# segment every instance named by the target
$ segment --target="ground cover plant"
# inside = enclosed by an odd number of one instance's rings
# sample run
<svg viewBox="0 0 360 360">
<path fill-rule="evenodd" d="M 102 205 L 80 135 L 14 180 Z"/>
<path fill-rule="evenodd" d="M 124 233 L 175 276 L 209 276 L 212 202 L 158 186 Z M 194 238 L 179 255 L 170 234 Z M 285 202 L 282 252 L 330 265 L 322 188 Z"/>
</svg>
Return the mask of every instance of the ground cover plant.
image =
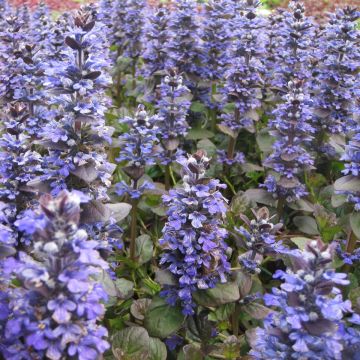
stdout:
<svg viewBox="0 0 360 360">
<path fill-rule="evenodd" d="M 19 6 L 0 0 L 0 358 L 12 360 L 45 359 L 187 360 L 240 359 L 359 360 L 360 338 L 360 55 L 359 9 L 349 6 L 337 9 L 319 24 L 308 15 L 302 2 L 291 0 L 288 7 L 270 11 L 258 0 L 185 0 L 153 2 L 142 0 L 103 0 L 55 15 L 43 1 L 36 7 Z"/>
</svg>

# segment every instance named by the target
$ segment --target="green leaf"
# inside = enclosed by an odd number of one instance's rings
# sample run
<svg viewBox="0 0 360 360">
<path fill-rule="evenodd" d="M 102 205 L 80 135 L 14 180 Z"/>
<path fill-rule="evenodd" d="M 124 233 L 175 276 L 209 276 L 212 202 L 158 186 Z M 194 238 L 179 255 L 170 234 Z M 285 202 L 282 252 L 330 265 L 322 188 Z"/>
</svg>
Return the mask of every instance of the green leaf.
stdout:
<svg viewBox="0 0 360 360">
<path fill-rule="evenodd" d="M 153 251 L 153 244 L 149 235 L 144 234 L 136 238 L 136 257 L 138 258 L 138 262 L 139 264 L 143 264 L 151 260 L 152 259 Z"/>
<path fill-rule="evenodd" d="M 297 200 L 297 201 L 289 203 L 288 205 L 291 209 L 299 211 L 312 212 L 314 211 L 314 205 L 310 202 L 306 200 L 302 199 Z"/>
<path fill-rule="evenodd" d="M 350 225 L 352 230 L 357 238 L 360 239 L 360 213 L 356 212 L 350 215 Z"/>
<path fill-rule="evenodd" d="M 132 207 L 130 204 L 126 203 L 116 203 L 114 204 L 106 204 L 106 207 L 110 210 L 111 214 L 110 216 L 113 218 L 118 222 L 122 220 L 127 217 Z"/>
<path fill-rule="evenodd" d="M 252 276 L 246 273 L 241 271 L 237 271 L 236 274 L 236 281 L 238 285 L 241 298 L 242 299 L 250 293 L 252 286 Z"/>
<path fill-rule="evenodd" d="M 132 315 L 133 315 L 135 319 L 140 320 L 144 320 L 145 314 L 147 311 L 151 303 L 151 299 L 147 298 L 144 298 L 136 300 L 131 304 L 130 311 Z"/>
<path fill-rule="evenodd" d="M 214 136 L 214 133 L 206 129 L 200 128 L 192 128 L 188 133 L 186 137 L 189 140 L 198 140 L 210 138 Z"/>
<path fill-rule="evenodd" d="M 183 346 L 183 350 L 185 355 L 185 360 L 203 360 L 204 358 L 204 357 L 201 351 L 200 347 L 198 347 L 192 344 L 191 344 Z"/>
<path fill-rule="evenodd" d="M 305 234 L 312 235 L 319 235 L 319 232 L 316 220 L 313 218 L 309 216 L 296 216 L 293 220 L 298 229 Z"/>
<path fill-rule="evenodd" d="M 336 208 L 341 206 L 347 203 L 347 195 L 341 194 L 333 194 L 331 197 L 331 203 L 332 207 Z"/>
<path fill-rule="evenodd" d="M 222 284 L 218 283 L 215 288 L 210 289 L 206 290 L 200 290 L 196 291 L 193 295 L 194 299 L 199 305 L 207 307 L 214 307 L 225 304 L 229 303 L 234 302 L 240 299 L 240 294 L 238 284 L 235 282 L 227 282 L 229 283 Z"/>
<path fill-rule="evenodd" d="M 237 138 L 238 134 L 239 133 L 235 132 L 230 128 L 224 125 L 220 124 L 218 124 L 217 127 L 221 132 L 235 139 Z"/>
<path fill-rule="evenodd" d="M 150 349 L 149 356 L 147 360 L 166 360 L 167 358 L 167 351 L 166 346 L 160 339 L 156 338 L 150 338 Z"/>
<path fill-rule="evenodd" d="M 119 278 L 121 279 L 117 279 L 114 281 L 117 291 L 118 297 L 123 300 L 128 299 L 133 296 L 133 290 L 134 286 L 133 282 L 130 281 L 123 278 Z"/>
<path fill-rule="evenodd" d="M 360 189 L 360 179 L 357 177 L 350 175 L 348 175 L 343 177 L 336 180 L 334 184 L 334 187 L 335 191 L 359 191 Z"/>
<path fill-rule="evenodd" d="M 202 139 L 204 140 L 200 140 L 197 144 L 197 149 L 205 150 L 207 152 L 208 156 L 214 156 L 216 153 L 217 148 L 215 144 L 211 141 L 208 139 Z"/>
<path fill-rule="evenodd" d="M 206 111 L 206 106 L 202 103 L 198 101 L 193 101 L 195 102 L 192 102 L 190 109 L 193 113 L 194 112 L 202 113 Z"/>
<path fill-rule="evenodd" d="M 259 147 L 261 151 L 265 153 L 269 153 L 272 151 L 272 147 L 274 142 L 274 137 L 270 135 L 268 129 L 262 129 L 258 134 L 256 137 L 256 140 Z"/>
<path fill-rule="evenodd" d="M 146 330 L 141 327 L 133 326 L 115 333 L 112 339 L 112 350 L 114 357 L 118 360 L 143 360 L 148 358 L 149 354 L 150 343 L 150 339 L 148 334 Z"/>
<path fill-rule="evenodd" d="M 208 316 L 209 321 L 213 321 L 217 322 L 222 321 L 228 321 L 229 318 L 234 311 L 235 307 L 235 303 L 231 303 L 229 304 L 225 304 L 218 307 L 216 309 L 214 312 L 210 312 Z"/>
<path fill-rule="evenodd" d="M 254 303 L 250 303 L 245 306 L 242 307 L 242 310 L 253 318 L 257 320 L 261 320 L 265 318 L 271 311 L 272 310 L 268 308 L 261 304 L 253 302 Z"/>
<path fill-rule="evenodd" d="M 182 313 L 180 307 L 168 305 L 165 300 L 159 297 L 154 297 L 148 311 L 145 316 L 144 324 L 150 335 L 151 336 L 161 338 L 165 338 L 169 336 L 179 330 L 183 324 L 185 317 Z"/>
<path fill-rule="evenodd" d="M 292 237 L 290 240 L 295 244 L 296 244 L 299 249 L 301 250 L 305 249 L 306 244 L 312 240 L 312 239 L 304 237 Z"/>
<path fill-rule="evenodd" d="M 276 201 L 272 195 L 272 194 L 263 189 L 250 189 L 245 191 L 245 196 L 251 201 L 269 206 L 274 206 L 276 205 Z"/>
</svg>

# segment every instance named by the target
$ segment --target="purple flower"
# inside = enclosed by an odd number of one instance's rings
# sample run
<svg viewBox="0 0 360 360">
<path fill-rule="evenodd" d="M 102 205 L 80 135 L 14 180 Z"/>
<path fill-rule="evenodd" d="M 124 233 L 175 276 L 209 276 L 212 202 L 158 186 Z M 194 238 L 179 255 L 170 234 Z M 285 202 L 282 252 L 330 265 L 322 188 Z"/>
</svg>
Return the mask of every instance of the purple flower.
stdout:
<svg viewBox="0 0 360 360">
<path fill-rule="evenodd" d="M 104 339 L 107 335 L 106 329 L 97 324 L 104 314 L 104 307 L 102 302 L 107 300 L 107 295 L 94 278 L 108 267 L 95 248 L 98 242 L 87 239 L 87 233 L 79 227 L 81 197 L 74 193 L 62 192 L 56 199 L 46 194 L 40 200 L 42 216 L 34 217 L 34 225 L 36 229 L 25 227 L 30 230 L 37 262 L 25 253 L 19 253 L 19 259 L 10 264 L 11 272 L 21 286 L 7 289 L 7 297 L 0 296 L 2 306 L 6 306 L 9 315 L 0 331 L 5 331 L 1 335 L 0 350 L 5 358 L 12 358 L 15 347 L 26 358 L 36 357 L 58 359 L 64 356 L 73 356 L 79 352 L 79 358 L 90 360 L 99 358 L 109 346 Z"/>
<path fill-rule="evenodd" d="M 192 156 L 178 159 L 182 169 L 183 186 L 170 191 L 168 196 L 164 195 L 163 200 L 168 209 L 168 220 L 163 230 L 163 236 L 160 243 L 165 249 L 160 261 L 162 267 L 169 270 L 176 278 L 177 284 L 173 286 L 166 286 L 162 292 L 169 304 L 174 305 L 179 301 L 185 315 L 193 315 L 195 306 L 192 295 L 195 291 L 214 287 L 218 281 L 226 282 L 226 275 L 229 271 L 230 266 L 227 260 L 225 252 L 227 247 L 224 241 L 227 234 L 226 230 L 220 227 L 222 222 L 221 218 L 226 212 L 226 201 L 218 190 L 223 187 L 217 180 L 203 178 L 209 161 L 204 151 L 199 151 Z"/>
<path fill-rule="evenodd" d="M 237 245 L 246 252 L 239 256 L 239 260 L 240 264 L 244 269 L 252 274 L 260 272 L 259 264 L 264 256 L 280 254 L 294 255 L 298 253 L 289 249 L 279 241 L 276 240 L 276 234 L 282 227 L 282 223 L 272 224 L 269 210 L 264 207 L 257 211 L 252 210 L 255 218 L 251 220 L 246 216 L 242 214 L 240 216 L 246 226 L 236 227 L 235 226 Z"/>
<path fill-rule="evenodd" d="M 278 289 L 274 288 L 272 294 L 267 294 L 264 298 L 266 305 L 276 307 L 277 312 L 273 312 L 264 320 L 264 328 L 258 328 L 253 347 L 250 353 L 255 359 L 268 359 L 273 357 L 279 359 L 335 359 L 342 359 L 341 353 L 345 348 L 345 339 L 342 335 L 342 329 L 344 325 L 343 316 L 351 311 L 351 304 L 349 300 L 344 301 L 337 285 L 348 285 L 347 275 L 335 272 L 330 266 L 334 252 L 334 245 L 325 245 L 320 240 L 310 242 L 300 254 L 294 256 L 292 262 L 293 266 L 285 271 L 278 270 L 273 277 L 284 281 Z"/>
<path fill-rule="evenodd" d="M 274 119 L 269 124 L 272 134 L 276 136 L 277 140 L 273 146 L 273 152 L 264 162 L 264 166 L 273 170 L 274 173 L 268 175 L 263 186 L 276 197 L 291 202 L 304 196 L 307 194 L 306 189 L 299 178 L 304 172 L 312 168 L 314 162 L 312 157 L 306 150 L 305 145 L 311 141 L 314 130 L 310 123 L 312 117 L 310 96 L 304 92 L 303 81 L 295 80 L 288 83 L 288 93 L 283 97 L 284 103 L 279 104 L 273 112 Z"/>
</svg>

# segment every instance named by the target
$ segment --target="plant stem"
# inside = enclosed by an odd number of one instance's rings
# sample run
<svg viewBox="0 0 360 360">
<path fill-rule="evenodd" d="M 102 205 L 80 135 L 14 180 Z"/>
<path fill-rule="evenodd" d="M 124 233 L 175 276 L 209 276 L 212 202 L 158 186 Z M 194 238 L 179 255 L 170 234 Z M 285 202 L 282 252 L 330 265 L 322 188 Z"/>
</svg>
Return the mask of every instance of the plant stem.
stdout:
<svg viewBox="0 0 360 360">
<path fill-rule="evenodd" d="M 353 231 L 351 231 L 348 237 L 346 247 L 346 252 L 348 253 L 352 253 L 355 249 L 357 240 L 358 240 Z M 352 267 L 348 264 L 344 265 L 344 270 L 345 272 L 349 272 L 351 268 Z"/>
<path fill-rule="evenodd" d="M 135 258 L 136 254 L 135 253 L 136 249 L 136 245 L 137 225 L 137 215 L 138 199 L 133 199 L 131 202 L 132 207 L 131 211 L 131 215 L 130 236 L 130 256 L 131 260 L 135 261 L 136 259 Z M 133 189 L 137 189 L 137 181 L 134 181 L 133 188 Z"/>
<path fill-rule="evenodd" d="M 241 309 L 241 305 L 237 303 L 235 305 L 235 309 L 232 315 L 232 329 L 233 335 L 238 336 L 239 332 L 239 317 Z"/>
<path fill-rule="evenodd" d="M 234 158 L 235 149 L 236 143 L 236 138 L 232 137 L 229 136 L 229 140 L 227 152 L 227 158 L 231 160 Z M 228 177 L 230 174 L 230 165 L 226 164 L 224 164 L 224 172 L 226 177 Z"/>
<path fill-rule="evenodd" d="M 283 197 L 279 197 L 277 205 L 277 209 L 278 221 L 281 221 L 283 217 L 284 208 L 285 204 L 285 198 Z"/>
<path fill-rule="evenodd" d="M 170 176 L 171 178 L 170 171 L 170 164 L 166 164 L 168 165 L 165 165 L 165 189 L 167 192 L 170 188 L 171 187 L 170 182 Z"/>
</svg>

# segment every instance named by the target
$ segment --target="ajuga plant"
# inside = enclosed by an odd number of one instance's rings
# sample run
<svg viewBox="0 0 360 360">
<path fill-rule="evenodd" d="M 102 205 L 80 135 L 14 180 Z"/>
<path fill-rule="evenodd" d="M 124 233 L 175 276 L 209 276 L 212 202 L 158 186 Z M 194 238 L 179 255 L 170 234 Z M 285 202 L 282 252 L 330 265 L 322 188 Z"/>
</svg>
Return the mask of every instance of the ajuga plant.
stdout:
<svg viewBox="0 0 360 360">
<path fill-rule="evenodd" d="M 102 287 L 93 278 L 108 266 L 101 258 L 96 248 L 97 242 L 87 238 L 87 232 L 78 228 L 80 216 L 80 198 L 77 194 L 64 191 L 55 198 L 45 194 L 40 200 L 41 209 L 38 217 L 34 216 L 33 223 L 23 225 L 31 234 L 34 247 L 33 253 L 36 260 L 24 253 L 20 253 L 18 260 L 10 259 L 5 261 L 8 270 L 10 267 L 17 282 L 17 287 L 8 287 L 6 297 L 0 296 L 2 309 L 6 309 L 6 318 L 1 328 L 0 351 L 5 359 L 50 359 L 75 358 L 84 360 L 99 359 L 109 346 L 105 339 L 108 331 L 98 324 L 104 313 L 104 306 L 101 302 L 106 300 L 107 296 Z"/>
<path fill-rule="evenodd" d="M 44 0 L 41 0 L 39 4 L 35 10 L 32 14 L 31 29 L 32 42 L 38 46 L 45 46 L 48 35 L 51 25 L 51 17 L 50 11 Z"/>
<path fill-rule="evenodd" d="M 273 146 L 273 152 L 264 162 L 264 166 L 272 169 L 274 173 L 267 176 L 264 187 L 278 199 L 278 206 L 279 216 L 281 216 L 284 204 L 294 201 L 301 198 L 307 194 L 307 190 L 300 177 L 304 175 L 304 172 L 311 170 L 313 166 L 313 159 L 304 146 L 311 141 L 314 130 L 310 124 L 312 116 L 310 96 L 304 92 L 303 81 L 299 80 L 295 80 L 288 83 L 287 94 L 283 96 L 284 103 L 280 104 L 273 112 L 274 119 L 270 121 L 269 126 L 271 130 L 271 134 L 277 138 Z"/>
<path fill-rule="evenodd" d="M 274 225 L 271 221 L 269 210 L 264 207 L 256 211 L 252 209 L 254 219 L 250 219 L 245 215 L 241 213 L 240 217 L 244 222 L 244 226 L 239 227 L 235 227 L 235 234 L 239 247 L 245 252 L 239 256 L 239 262 L 243 270 L 251 274 L 260 273 L 260 264 L 264 257 L 265 256 L 280 254 L 290 254 L 291 250 L 282 244 L 282 242 L 276 240 L 276 235 L 283 226 L 282 222 Z"/>
<path fill-rule="evenodd" d="M 203 43 L 201 55 L 202 66 L 200 68 L 200 74 L 203 84 L 200 94 L 200 100 L 206 104 L 209 108 L 208 117 L 211 123 L 212 132 L 216 130 L 216 125 L 219 108 L 222 106 L 221 102 L 216 98 L 217 94 L 217 89 L 225 77 L 225 69 L 227 62 L 227 50 L 231 44 L 232 32 L 229 25 L 233 17 L 233 8 L 228 0 L 213 0 L 204 4 L 202 13 L 203 19 L 199 32 L 200 37 Z"/>
<path fill-rule="evenodd" d="M 16 8 L 15 14 L 19 19 L 21 22 L 23 27 L 26 31 L 30 29 L 31 23 L 31 15 L 28 3 L 24 2 L 22 5 Z"/>
<path fill-rule="evenodd" d="M 244 128 L 252 129 L 253 123 L 258 117 L 256 110 L 260 108 L 262 93 L 261 89 L 263 85 L 262 74 L 264 70 L 261 61 L 264 51 L 264 39 L 261 34 L 265 26 L 265 20 L 261 17 L 257 15 L 257 9 L 260 5 L 260 1 L 254 0 L 241 1 L 241 11 L 234 19 L 237 29 L 235 39 L 229 57 L 228 69 L 225 74 L 226 82 L 222 90 L 225 96 L 224 103 L 232 103 L 235 111 L 222 114 L 222 121 L 219 127 L 220 130 L 229 136 L 229 141 L 227 153 L 223 150 L 218 150 L 218 161 L 230 165 L 244 162 L 244 154 L 235 152 L 236 141 L 240 130 Z"/>
<path fill-rule="evenodd" d="M 132 75 L 135 76 L 136 68 L 136 64 L 142 50 L 142 40 L 141 42 L 142 29 L 144 20 L 143 11 L 146 6 L 145 0 L 126 0 L 123 2 L 118 2 L 116 6 L 118 13 L 115 18 L 114 29 L 116 38 L 115 43 L 118 48 L 118 54 L 129 59 L 132 67 Z"/>
<path fill-rule="evenodd" d="M 203 12 L 204 20 L 200 29 L 200 36 L 203 43 L 202 61 L 201 74 L 201 78 L 210 80 L 214 87 L 216 86 L 216 82 L 224 78 L 225 66 L 227 63 L 227 50 L 231 44 L 231 40 L 232 34 L 229 28 L 228 23 L 231 18 L 233 10 L 229 1 L 225 0 L 212 0 L 204 4 L 204 10 Z M 216 88 L 212 90 L 216 93 Z"/>
<path fill-rule="evenodd" d="M 227 246 L 224 240 L 227 235 L 226 230 L 221 227 L 226 210 L 226 201 L 220 191 L 224 186 L 218 180 L 206 178 L 205 172 L 209 165 L 209 159 L 204 151 L 200 150 L 191 156 L 179 158 L 178 161 L 182 168 L 183 185 L 175 189 L 169 191 L 169 195 L 163 195 L 164 204 L 169 208 L 167 214 L 168 218 L 163 231 L 163 236 L 160 242 L 164 249 L 160 262 L 163 268 L 168 270 L 174 275 L 176 285 L 171 286 L 167 285 L 161 293 L 167 300 L 169 304 L 174 305 L 180 302 L 184 315 L 192 315 L 196 306 L 193 299 L 193 293 L 198 290 L 211 288 L 215 286 L 217 282 L 226 282 L 226 275 L 229 271 L 230 265 L 227 260 L 226 253 Z"/>
<path fill-rule="evenodd" d="M 255 359 L 307 359 L 318 360 L 327 359 L 332 360 L 343 359 L 341 355 L 345 345 L 342 337 L 343 319 L 344 314 L 351 312 L 351 304 L 349 300 L 344 301 L 338 285 L 348 285 L 347 275 L 343 273 L 337 273 L 331 267 L 334 251 L 334 245 L 325 244 L 318 240 L 309 243 L 299 256 L 293 257 L 292 266 L 285 271 L 281 270 L 276 271 L 274 278 L 284 280 L 279 289 L 274 288 L 272 294 L 266 294 L 264 298 L 266 305 L 275 307 L 276 311 L 270 313 L 264 321 L 264 328 L 258 328 L 252 343 L 252 349 L 250 353 Z"/>
<path fill-rule="evenodd" d="M 158 142 L 157 135 L 158 129 L 156 125 L 157 121 L 157 116 L 149 116 L 143 105 L 139 105 L 134 118 L 128 117 L 121 119 L 121 122 L 128 125 L 129 130 L 120 136 L 121 149 L 117 161 L 122 162 L 127 162 L 127 165 L 121 169 L 130 177 L 131 185 L 123 181 L 116 184 L 116 193 L 120 196 L 125 194 L 129 196 L 132 207 L 131 213 L 130 246 L 130 255 L 131 259 L 135 260 L 135 241 L 137 229 L 137 207 L 139 199 L 146 190 L 153 188 L 153 184 L 147 181 L 140 184 L 139 181 L 145 173 L 145 166 L 154 165 L 158 156 L 156 146 Z"/>
<path fill-rule="evenodd" d="M 150 6 L 148 5 L 146 9 L 147 13 L 146 19 L 143 30 L 142 40 L 144 48 L 142 54 L 142 58 L 144 62 L 141 72 L 144 76 L 149 77 L 160 72 L 164 72 L 167 55 L 165 51 L 165 45 L 168 40 L 168 34 L 167 29 L 170 11 L 168 7 L 164 4 L 160 3 L 157 7 Z"/>
<path fill-rule="evenodd" d="M 314 25 L 305 15 L 305 9 L 302 3 L 295 0 L 292 0 L 289 5 L 289 10 L 283 13 L 284 20 L 278 28 L 277 41 L 278 46 L 274 51 L 274 69 L 268 72 L 272 77 L 271 81 L 274 93 L 280 92 L 287 87 L 288 82 L 295 78 L 301 80 L 309 80 L 311 76 L 311 69 L 310 62 L 313 55 L 312 44 L 314 40 Z"/>
<path fill-rule="evenodd" d="M 158 110 L 159 120 L 158 124 L 159 130 L 159 137 L 164 150 L 160 155 L 160 162 L 165 165 L 165 187 L 168 191 L 170 185 L 171 163 L 175 161 L 178 156 L 182 154 L 181 145 L 189 129 L 189 126 L 186 120 L 189 109 L 191 104 L 190 99 L 190 90 L 184 85 L 182 76 L 178 73 L 176 69 L 170 69 L 164 78 L 159 88 L 160 95 L 156 106 Z"/>
<path fill-rule="evenodd" d="M 111 34 L 112 34 L 113 21 L 114 13 L 113 15 L 114 7 L 114 1 L 112 0 L 101 0 L 99 3 L 99 9 L 97 19 L 106 25 L 108 40 L 109 44 L 113 43 Z"/>
<path fill-rule="evenodd" d="M 7 220 L 6 225 L 12 229 L 16 245 L 26 240 L 14 227 L 15 222 L 31 204 L 35 194 L 26 184 L 35 178 L 41 171 L 41 155 L 34 150 L 31 138 L 36 131 L 38 120 L 34 105 L 39 99 L 39 89 L 41 85 L 38 62 L 33 63 L 33 57 L 29 55 L 33 46 L 26 44 L 26 38 L 22 27 L 23 23 L 15 16 L 9 16 L 6 20 L 4 30 L 1 34 L 1 45 L 2 49 L 1 56 L 0 75 L 2 83 L 0 95 L 3 108 L 1 112 L 2 120 L 0 143 L 0 157 L 1 161 L 0 168 L 0 199 L 6 204 Z"/>
<path fill-rule="evenodd" d="M 0 139 L 0 199 L 8 204 L 8 211 L 10 212 L 7 217 L 9 223 L 13 224 L 22 211 L 28 207 L 34 196 L 33 192 L 26 184 L 34 179 L 41 171 L 41 165 L 42 161 L 41 156 L 38 152 L 31 150 L 31 141 L 30 137 L 27 133 L 27 121 L 30 115 L 27 106 L 18 102 L 13 105 L 8 105 L 7 110 L 4 114 L 2 133 Z"/>
<path fill-rule="evenodd" d="M 104 112 L 108 102 L 105 92 L 110 82 L 109 77 L 106 72 L 108 61 L 106 48 L 107 44 L 102 35 L 102 25 L 96 22 L 91 9 L 82 8 L 73 17 L 69 34 L 64 40 L 67 46 L 66 57 L 58 61 L 52 61 L 47 72 L 49 76 L 48 81 L 49 89 L 54 95 L 50 100 L 59 113 L 56 118 L 48 122 L 42 133 L 44 146 L 49 149 L 49 154 L 46 158 L 47 172 L 41 179 L 50 183 L 52 193 L 57 194 L 63 189 L 79 189 L 94 199 L 103 200 L 108 200 L 107 189 L 110 185 L 111 175 L 116 166 L 108 162 L 105 148 L 111 142 L 112 128 L 105 126 Z"/>
<path fill-rule="evenodd" d="M 17 61 L 18 55 L 25 41 L 26 37 L 23 27 L 23 22 L 16 16 L 11 14 L 4 20 L 3 28 L 0 34 L 0 61 L 0 98 L 3 103 L 9 102 L 13 100 L 15 89 L 19 86 L 16 80 L 23 79 L 21 75 L 21 67 L 19 68 Z"/>
<path fill-rule="evenodd" d="M 171 13 L 168 26 L 168 40 L 165 47 L 167 57 L 166 68 L 177 68 L 179 73 L 184 76 L 185 83 L 192 91 L 196 84 L 196 78 L 199 74 L 201 60 L 200 55 L 202 50 L 199 35 L 199 27 L 197 15 L 197 3 L 193 0 L 179 0 L 174 4 L 175 6 Z"/>
<path fill-rule="evenodd" d="M 346 8 L 337 10 L 335 14 L 331 14 L 329 22 L 323 30 L 318 40 L 318 56 L 316 69 L 317 75 L 315 85 L 315 92 L 313 125 L 316 131 L 316 135 L 314 138 L 314 148 L 319 156 L 327 155 L 333 158 L 336 157 L 336 152 L 333 146 L 329 144 L 330 135 L 337 134 L 347 133 L 353 129 L 356 124 L 355 117 L 358 112 L 355 100 L 359 91 L 359 87 L 356 74 L 360 68 L 360 49 L 358 45 L 360 41 L 360 35 L 356 28 L 360 16 L 360 12 L 355 8 L 345 7 Z"/>
</svg>

